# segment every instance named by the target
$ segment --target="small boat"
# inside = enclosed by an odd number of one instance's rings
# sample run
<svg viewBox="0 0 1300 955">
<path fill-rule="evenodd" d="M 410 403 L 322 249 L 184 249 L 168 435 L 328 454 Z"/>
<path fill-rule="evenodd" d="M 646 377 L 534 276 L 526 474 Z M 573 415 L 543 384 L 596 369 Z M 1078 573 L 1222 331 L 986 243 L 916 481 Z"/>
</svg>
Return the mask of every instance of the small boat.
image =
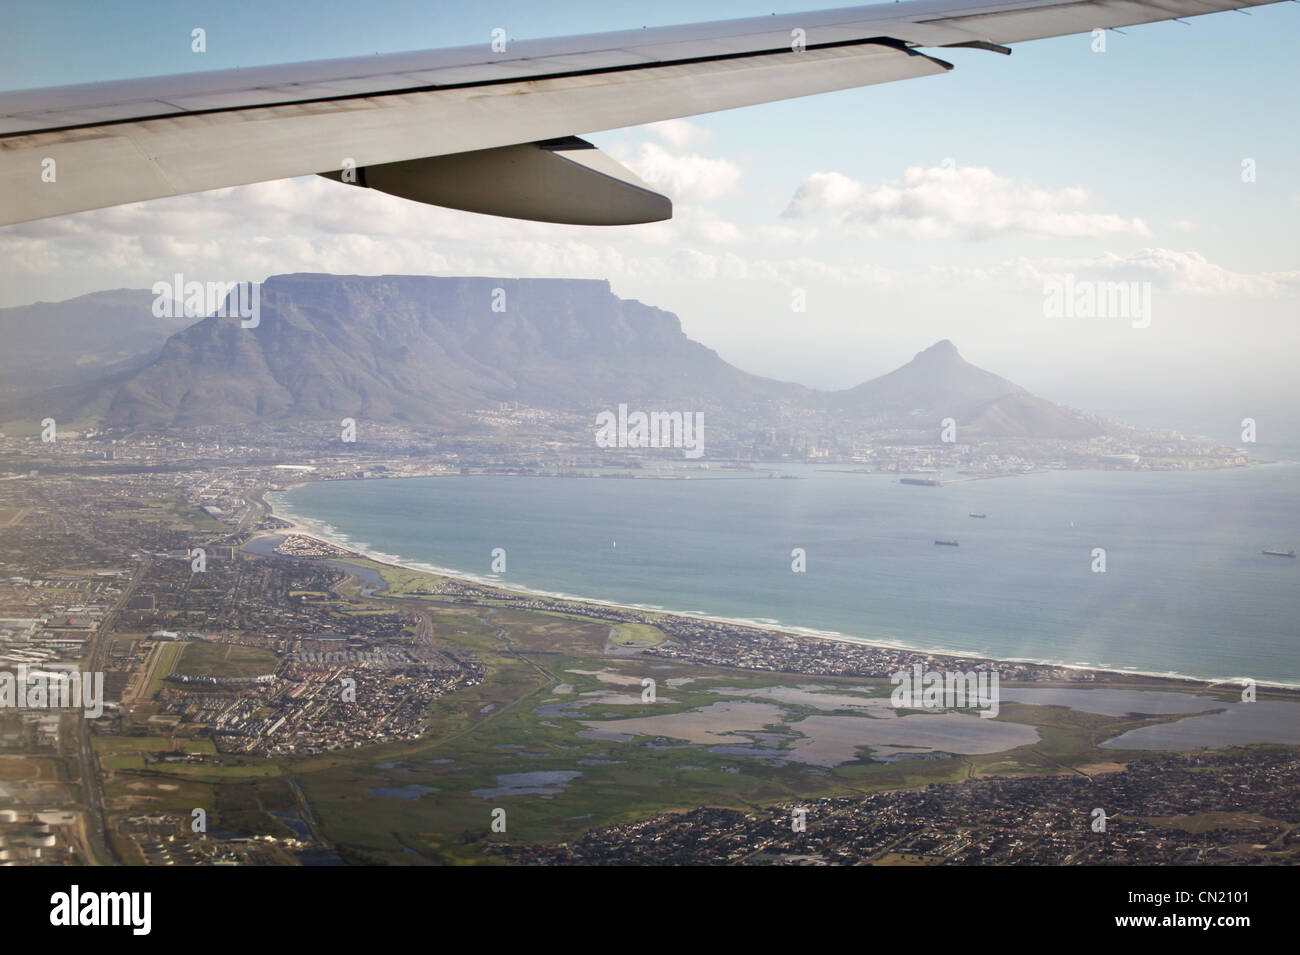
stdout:
<svg viewBox="0 0 1300 955">
<path fill-rule="evenodd" d="M 955 547 L 959 546 L 959 542 L 955 540 L 939 540 L 937 539 L 933 541 L 935 545 L 944 546 L 950 546 Z"/>
<path fill-rule="evenodd" d="M 1284 551 L 1279 549 L 1264 549 L 1262 553 L 1265 555 L 1274 556 L 1295 558 L 1297 553 L 1293 550 Z"/>
<path fill-rule="evenodd" d="M 968 516 L 971 518 L 985 519 L 987 515 L 984 513 L 969 512 Z"/>
</svg>

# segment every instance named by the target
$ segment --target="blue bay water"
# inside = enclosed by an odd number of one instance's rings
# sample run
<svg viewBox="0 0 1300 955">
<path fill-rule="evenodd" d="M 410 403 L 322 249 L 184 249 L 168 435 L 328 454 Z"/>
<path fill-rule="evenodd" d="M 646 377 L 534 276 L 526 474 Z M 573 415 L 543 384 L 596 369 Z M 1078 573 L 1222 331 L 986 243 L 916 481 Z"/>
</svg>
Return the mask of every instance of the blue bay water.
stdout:
<svg viewBox="0 0 1300 955">
<path fill-rule="evenodd" d="M 1300 464 L 1286 463 L 1244 469 L 1198 472 L 1056 472 L 928 487 L 903 485 L 887 475 L 835 472 L 810 466 L 782 467 L 797 481 L 706 472 L 688 480 L 489 476 L 306 483 L 272 498 L 277 510 L 317 523 L 327 533 L 376 554 L 546 592 L 821 631 L 924 649 L 1218 679 L 1241 678 L 1300 685 L 1300 560 L 1263 556 L 1262 548 L 1300 549 Z M 507 573 L 490 575 L 492 549 L 506 549 Z M 806 550 L 806 573 L 791 572 L 791 550 Z M 1094 546 L 1106 550 L 1106 573 L 1092 572 Z M 935 547 L 934 539 L 957 539 L 960 547 Z"/>
</svg>

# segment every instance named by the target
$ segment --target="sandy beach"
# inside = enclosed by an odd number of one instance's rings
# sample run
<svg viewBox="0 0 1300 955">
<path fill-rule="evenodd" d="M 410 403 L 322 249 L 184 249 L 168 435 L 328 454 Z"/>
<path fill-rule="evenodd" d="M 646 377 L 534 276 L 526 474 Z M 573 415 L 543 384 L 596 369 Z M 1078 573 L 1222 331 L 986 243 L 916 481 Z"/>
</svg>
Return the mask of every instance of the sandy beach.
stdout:
<svg viewBox="0 0 1300 955">
<path fill-rule="evenodd" d="M 507 586 L 490 578 L 403 559 L 399 556 L 359 547 L 344 536 L 331 533 L 332 529 L 296 515 L 279 512 L 267 501 L 268 516 L 287 523 L 290 527 L 258 533 L 250 542 L 294 536 L 313 541 L 325 548 L 343 552 L 330 557 L 353 557 L 409 571 L 444 577 L 461 583 L 528 597 L 657 614 L 689 620 L 701 620 L 750 630 L 921 654 L 937 660 L 971 660 L 973 655 L 950 649 L 921 647 L 902 642 L 854 637 L 845 634 L 778 625 L 766 622 L 671 611 L 663 608 L 605 601 L 572 594 L 547 592 L 519 586 Z M 1179 674 L 1107 669 L 1072 665 L 1059 661 L 1011 658 L 992 660 L 988 662 L 1038 666 L 1097 675 L 1103 679 L 1089 681 L 1092 685 L 1119 680 L 1130 682 L 1136 678 L 1188 689 L 1209 689 L 1240 685 L 1226 681 L 1209 681 Z M 1257 682 L 1260 687 L 1300 697 L 1300 689 L 1286 685 Z"/>
</svg>

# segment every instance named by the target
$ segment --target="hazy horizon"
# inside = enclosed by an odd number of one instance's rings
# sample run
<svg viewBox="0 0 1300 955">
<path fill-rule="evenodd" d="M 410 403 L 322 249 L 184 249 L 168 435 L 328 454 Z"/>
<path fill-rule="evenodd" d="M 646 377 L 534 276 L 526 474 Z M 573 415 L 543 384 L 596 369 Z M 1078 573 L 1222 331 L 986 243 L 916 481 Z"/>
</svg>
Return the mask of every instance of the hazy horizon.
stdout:
<svg viewBox="0 0 1300 955">
<path fill-rule="evenodd" d="M 1225 437 L 1244 416 L 1261 421 L 1261 436 L 1300 435 L 1300 385 L 1291 358 L 1300 346 L 1300 126 L 1278 120 L 1293 113 L 1300 66 L 1290 53 L 1300 14 L 1294 3 L 1107 33 L 1104 53 L 1087 34 L 1017 45 L 1011 58 L 974 50 L 944 50 L 956 67 L 950 75 L 887 84 L 595 134 L 588 138 L 674 199 L 672 221 L 610 229 L 514 221 L 432 207 L 306 177 L 135 204 L 0 228 L 0 307 L 110 288 L 147 287 L 180 271 L 199 280 L 250 281 L 294 271 L 605 278 L 616 293 L 675 313 L 687 334 L 749 372 L 822 389 L 849 387 L 897 367 L 936 340 L 951 338 L 969 360 L 1056 402 L 1139 421 L 1214 430 Z M 13 12 L 25 46 L 0 66 L 0 87 L 39 86 L 482 42 L 497 25 L 519 39 L 753 15 L 745 0 L 613 5 L 486 3 L 464 12 L 378 0 L 364 24 L 340 8 L 305 25 L 284 11 L 258 11 L 275 29 L 249 30 L 251 12 L 203 2 L 180 11 L 156 2 L 109 14 L 69 3 L 66 23 L 22 9 Z M 1071 273 L 1082 280 L 1150 283 L 1150 325 L 1139 328 L 1120 318 L 1044 318 L 1044 282 Z M 192 21 L 209 29 L 208 53 L 193 55 L 187 42 Z M 825 9 L 827 0 L 809 0 L 772 9 Z M 107 29 L 121 38 L 110 52 L 100 42 Z"/>
<path fill-rule="evenodd" d="M 1027 342 L 990 335 L 991 329 L 964 328 L 954 322 L 885 330 L 893 333 L 877 342 L 828 343 L 823 337 L 778 349 L 754 340 L 728 340 L 717 322 L 692 321 L 676 313 L 687 336 L 718 352 L 721 358 L 743 371 L 824 391 L 845 390 L 895 370 L 938 341 L 951 340 L 966 361 L 1007 379 L 1047 400 L 1139 427 L 1170 428 L 1238 445 L 1241 419 L 1249 416 L 1262 423 L 1256 446 L 1262 453 L 1300 455 L 1300 380 L 1278 368 L 1272 381 L 1262 367 L 1249 365 L 1248 357 L 1257 355 L 1283 367 L 1292 352 L 1279 342 L 1269 348 L 1235 339 L 1221 342 L 1215 354 L 1184 358 L 1161 348 L 1158 328 L 1132 329 L 1123 321 L 1092 319 L 1120 326 L 1114 333 L 1123 339 L 1108 356 L 1109 373 L 1102 380 L 1077 363 L 1070 343 L 1043 336 Z M 670 308 L 651 298 L 623 295 L 611 280 L 613 294 L 671 312 Z M 177 331 L 200 321 L 177 318 Z M 1236 343 L 1245 354 L 1234 357 L 1228 346 Z M 506 279 L 534 277 L 494 275 L 481 277 Z M 56 303 L 83 296 L 77 295 L 56 299 Z"/>
</svg>

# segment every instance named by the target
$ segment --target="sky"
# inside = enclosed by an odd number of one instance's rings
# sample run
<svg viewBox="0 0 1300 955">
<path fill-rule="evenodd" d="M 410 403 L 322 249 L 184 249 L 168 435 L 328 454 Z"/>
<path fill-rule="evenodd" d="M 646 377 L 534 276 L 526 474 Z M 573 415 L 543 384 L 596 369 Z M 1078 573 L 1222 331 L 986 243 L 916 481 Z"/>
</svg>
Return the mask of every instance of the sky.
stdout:
<svg viewBox="0 0 1300 955">
<path fill-rule="evenodd" d="M 1144 425 L 1169 425 L 1229 439 L 1243 417 L 1256 417 L 1261 433 L 1300 441 L 1300 150 L 1299 3 L 1281 4 L 1109 32 L 1102 53 L 1088 34 L 1016 45 L 1010 58 L 975 50 L 937 51 L 957 67 L 949 73 L 588 136 L 674 199 L 672 222 L 604 228 L 525 223 L 425 206 L 311 177 L 172 198 L 0 228 L 0 307 L 64 299 L 104 288 L 148 287 L 175 274 L 233 282 L 293 271 L 604 278 L 616 293 L 677 313 L 686 332 L 745 370 L 823 388 L 847 387 L 890 370 L 939 339 L 950 338 L 967 359 L 1050 399 Z M 552 2 L 243 4 L 174 1 L 118 4 L 47 2 L 10 7 L 0 42 L 0 90 L 483 43 L 498 26 L 513 40 L 825 8 L 827 3 L 660 0 L 656 4 Z M 1047 315 L 1048 283 L 1075 280 L 1150 283 L 1150 320 Z M 206 31 L 207 52 L 191 52 L 194 27 Z"/>
</svg>

